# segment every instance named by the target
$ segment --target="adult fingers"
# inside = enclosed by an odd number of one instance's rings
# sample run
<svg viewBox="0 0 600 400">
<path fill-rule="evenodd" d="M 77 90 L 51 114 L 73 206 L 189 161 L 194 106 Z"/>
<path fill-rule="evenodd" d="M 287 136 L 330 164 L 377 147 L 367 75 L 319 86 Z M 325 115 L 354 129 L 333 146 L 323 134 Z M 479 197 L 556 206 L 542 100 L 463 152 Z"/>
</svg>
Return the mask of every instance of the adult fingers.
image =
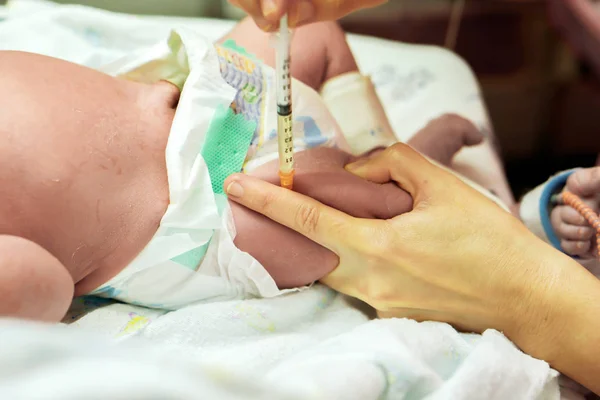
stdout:
<svg viewBox="0 0 600 400">
<path fill-rule="evenodd" d="M 259 179 L 242 174 L 234 174 L 226 179 L 224 187 L 229 199 L 265 216 L 299 233 L 339 255 L 338 247 L 344 244 L 345 233 L 350 226 L 355 234 L 358 230 L 359 221 L 351 216 L 329 207 L 313 199 L 295 192 L 270 184 Z"/>
<path fill-rule="evenodd" d="M 442 169 L 436 167 L 408 145 L 401 143 L 397 143 L 371 158 L 366 158 L 347 165 L 346 169 L 350 172 L 364 179 L 378 183 L 385 183 L 390 181 L 394 181 L 402 188 L 410 193 L 416 203 L 422 195 L 427 195 L 436 181 L 433 176 L 445 173 Z"/>
<path fill-rule="evenodd" d="M 288 10 L 288 0 L 261 0 L 261 7 L 263 15 L 266 20 L 272 24 L 278 25 L 281 18 Z"/>
<path fill-rule="evenodd" d="M 387 2 L 387 0 L 311 0 L 316 9 L 316 13 L 319 21 L 336 20 L 360 9 L 376 7 Z"/>
<path fill-rule="evenodd" d="M 269 31 L 274 30 L 273 23 L 266 19 L 262 9 L 261 0 L 228 0 L 230 4 L 240 8 L 248 14 L 262 30 Z"/>
<path fill-rule="evenodd" d="M 574 172 L 567 180 L 566 189 L 581 197 L 592 197 L 600 194 L 600 167 L 594 167 L 579 170 Z"/>
<path fill-rule="evenodd" d="M 232 4 L 241 8 L 253 18 L 259 27 L 266 31 L 272 31 L 278 28 L 280 18 L 286 13 L 288 13 L 290 27 L 296 27 L 310 23 L 319 21 L 336 20 L 342 17 L 360 9 L 374 7 L 387 2 L 387 0 L 277 0 L 227 0 Z"/>
<path fill-rule="evenodd" d="M 319 20 L 317 16 L 317 10 L 313 0 L 299 0 L 297 1 L 292 1 L 289 8 L 288 18 L 289 26 L 293 28 L 310 23 L 315 22 Z"/>
</svg>

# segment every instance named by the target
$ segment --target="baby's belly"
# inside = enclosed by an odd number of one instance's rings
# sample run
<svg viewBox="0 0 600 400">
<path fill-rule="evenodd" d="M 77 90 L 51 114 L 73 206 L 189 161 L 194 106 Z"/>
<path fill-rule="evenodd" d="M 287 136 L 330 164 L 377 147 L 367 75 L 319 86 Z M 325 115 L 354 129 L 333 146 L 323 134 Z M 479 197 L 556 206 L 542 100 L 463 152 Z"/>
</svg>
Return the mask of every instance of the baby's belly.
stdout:
<svg viewBox="0 0 600 400">
<path fill-rule="evenodd" d="M 95 289 L 115 276 L 127 266 L 146 246 L 155 234 L 169 203 L 169 189 L 165 159 L 165 150 L 174 113 L 168 106 L 169 102 L 161 103 L 165 108 L 156 114 L 157 118 L 144 129 L 143 137 L 138 136 L 141 132 L 129 134 L 129 146 L 123 146 L 129 151 L 118 154 L 120 158 L 115 163 L 123 163 L 123 168 L 109 173 L 99 170 L 96 182 L 104 182 L 113 189 L 105 192 L 98 186 L 94 196 L 89 199 L 87 214 L 95 216 L 99 229 L 96 234 L 87 237 L 94 237 L 96 254 L 91 255 L 93 262 L 88 271 L 80 270 L 80 276 L 85 276 L 76 284 L 76 295 L 85 294 Z M 85 261 L 76 267 L 80 269 L 86 265 Z"/>
<path fill-rule="evenodd" d="M 51 238 L 44 235 L 39 240 L 44 242 L 71 273 L 76 284 L 76 295 L 87 293 L 108 280 L 125 268 L 143 249 L 152 238 L 159 226 L 168 204 L 169 195 L 167 177 L 162 160 L 157 160 L 150 151 L 149 154 L 139 154 L 131 159 L 128 155 L 118 154 L 112 157 L 117 169 L 100 167 L 91 171 L 84 177 L 75 178 L 61 196 L 55 197 L 63 204 L 50 203 L 56 217 L 46 222 L 46 229 L 58 233 Z M 80 192 L 79 197 L 74 191 Z M 160 154 L 164 156 L 164 149 Z"/>
<path fill-rule="evenodd" d="M 105 283 L 127 267 L 152 239 L 168 206 L 168 184 L 166 180 L 166 173 L 154 174 L 151 168 L 147 168 L 148 175 L 143 177 L 134 173 L 124 179 L 113 176 L 116 184 L 122 184 L 121 187 L 115 187 L 106 194 L 97 193 L 95 205 L 88 201 L 85 213 L 88 220 L 94 219 L 97 223 L 93 233 L 90 228 L 94 222 L 82 229 L 72 225 L 73 233 L 62 259 L 72 273 L 76 286 L 76 296 L 88 293 Z M 76 237 L 87 238 L 84 243 Z"/>
<path fill-rule="evenodd" d="M 23 237 L 39 244 L 60 260 L 74 278 L 78 294 L 94 288 L 126 266 L 146 245 L 156 230 L 168 204 L 168 186 L 165 162 L 165 150 L 178 92 L 174 87 L 162 85 L 143 85 L 118 79 L 63 61 L 25 53 L 0 53 L 4 66 L 3 75 L 0 79 L 0 91 L 10 94 L 0 117 L 0 156 L 0 233 Z M 63 79 L 69 77 L 68 85 Z"/>
</svg>

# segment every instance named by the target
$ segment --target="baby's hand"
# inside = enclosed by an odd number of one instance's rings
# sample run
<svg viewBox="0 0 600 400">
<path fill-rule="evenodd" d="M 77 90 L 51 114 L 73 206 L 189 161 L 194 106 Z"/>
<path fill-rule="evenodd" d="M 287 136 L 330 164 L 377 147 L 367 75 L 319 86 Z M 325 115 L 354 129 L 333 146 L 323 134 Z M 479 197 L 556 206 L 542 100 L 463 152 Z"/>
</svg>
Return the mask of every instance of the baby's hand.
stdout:
<svg viewBox="0 0 600 400">
<path fill-rule="evenodd" d="M 327 205 L 358 218 L 389 219 L 412 209 L 412 197 L 393 183 L 381 185 L 366 181 L 346 171 L 344 166 L 357 159 L 346 153 L 332 148 L 316 148 L 295 154 L 296 170 L 294 180 L 294 191 L 307 195 Z M 301 286 L 314 282 L 330 273 L 337 265 L 339 261 L 335 254 L 294 231 L 282 226 L 263 216 L 233 202 L 231 203 L 237 234 L 234 242 L 238 248 L 250 254 L 262 264 L 275 280 L 279 288 L 287 288 Z M 279 184 L 278 169 L 278 160 L 258 168 L 250 174 L 273 184 Z"/>
<path fill-rule="evenodd" d="M 465 146 L 473 146 L 482 143 L 484 137 L 478 128 L 472 123 L 464 118 L 454 114 L 446 114 L 433 120 L 411 138 L 407 143 L 416 150 L 436 161 L 446 166 L 449 166 L 454 156 Z"/>
<path fill-rule="evenodd" d="M 561 247 L 567 253 L 573 256 L 578 256 L 585 259 L 593 258 L 597 256 L 596 233 L 583 216 L 578 213 L 574 208 L 564 205 L 553 208 L 551 215 L 551 220 L 554 231 L 561 241 Z M 565 190 L 566 190 L 576 195 L 597 213 L 600 208 L 600 167 L 594 167 L 579 170 L 574 173 L 568 178 Z"/>
</svg>

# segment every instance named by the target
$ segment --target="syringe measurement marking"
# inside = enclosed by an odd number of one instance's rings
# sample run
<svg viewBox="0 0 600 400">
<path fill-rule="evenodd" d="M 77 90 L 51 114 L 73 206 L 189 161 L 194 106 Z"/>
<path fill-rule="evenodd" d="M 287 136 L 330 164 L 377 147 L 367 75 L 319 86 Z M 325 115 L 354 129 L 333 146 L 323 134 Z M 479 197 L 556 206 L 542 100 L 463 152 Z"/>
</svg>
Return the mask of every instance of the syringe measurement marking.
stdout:
<svg viewBox="0 0 600 400">
<path fill-rule="evenodd" d="M 281 83 L 277 108 L 278 116 L 278 128 L 279 134 L 283 134 L 284 139 L 282 145 L 284 146 L 280 150 L 283 154 L 282 163 L 282 167 L 285 167 L 288 171 L 293 169 L 293 164 L 294 160 L 293 153 L 293 122 L 291 104 L 291 87 L 290 64 L 290 57 L 289 56 L 283 60 L 282 65 Z"/>
<path fill-rule="evenodd" d="M 293 155 L 293 131 L 292 133 L 293 125 L 292 114 L 284 115 L 278 115 L 279 129 L 280 134 L 283 134 L 283 140 L 282 147 L 284 147 L 279 149 L 283 154 L 282 164 L 290 171 L 293 167 L 294 158 Z M 288 170 L 283 172 L 289 172 Z"/>
<path fill-rule="evenodd" d="M 282 74 L 280 80 L 280 84 L 279 88 L 282 90 L 278 90 L 278 99 L 277 103 L 279 107 L 289 106 L 291 102 L 290 93 L 291 95 L 291 77 L 289 69 L 290 69 L 290 57 L 288 56 L 282 63 Z"/>
</svg>

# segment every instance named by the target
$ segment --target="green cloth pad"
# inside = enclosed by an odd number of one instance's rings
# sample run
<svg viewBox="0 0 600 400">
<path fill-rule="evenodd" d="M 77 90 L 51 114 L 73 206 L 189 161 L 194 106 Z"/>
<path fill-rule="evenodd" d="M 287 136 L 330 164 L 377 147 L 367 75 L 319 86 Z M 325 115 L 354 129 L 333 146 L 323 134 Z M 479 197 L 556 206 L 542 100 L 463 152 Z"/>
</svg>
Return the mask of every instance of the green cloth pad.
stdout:
<svg viewBox="0 0 600 400">
<path fill-rule="evenodd" d="M 245 48 L 238 45 L 237 44 L 233 39 L 229 39 L 227 40 L 221 44 L 222 47 L 236 52 L 252 60 L 256 61 L 256 60 L 255 56 L 248 52 L 247 52 Z"/>
</svg>

